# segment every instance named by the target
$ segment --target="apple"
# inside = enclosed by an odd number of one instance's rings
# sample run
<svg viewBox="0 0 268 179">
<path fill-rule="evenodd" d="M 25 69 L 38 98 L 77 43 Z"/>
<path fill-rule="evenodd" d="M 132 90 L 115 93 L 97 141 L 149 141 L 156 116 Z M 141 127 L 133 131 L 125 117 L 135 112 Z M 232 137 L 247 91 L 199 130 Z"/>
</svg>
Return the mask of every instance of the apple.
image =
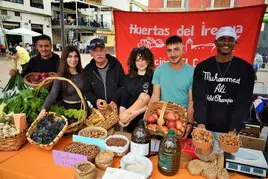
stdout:
<svg viewBox="0 0 268 179">
<path fill-rule="evenodd" d="M 157 109 L 156 115 L 157 114 L 159 117 L 161 114 L 162 110 L 161 109 Z"/>
<path fill-rule="evenodd" d="M 160 126 L 160 130 L 166 134 L 168 132 L 168 128 L 166 126 L 162 126 L 161 128 Z"/>
<path fill-rule="evenodd" d="M 175 115 L 175 120 L 180 120 L 180 118 L 179 114 L 175 114 L 177 113 L 173 114 Z"/>
<path fill-rule="evenodd" d="M 179 130 L 181 130 L 183 126 L 183 125 L 182 121 L 178 120 L 176 122 L 176 128 Z"/>
<path fill-rule="evenodd" d="M 166 116 L 166 119 L 169 120 L 176 120 L 176 118 L 174 112 L 168 112 Z"/>
<path fill-rule="evenodd" d="M 158 126 L 157 124 L 149 124 L 148 127 L 148 129 L 155 131 L 157 130 Z"/>
<path fill-rule="evenodd" d="M 153 124 L 156 123 L 156 117 L 155 119 L 154 115 L 150 115 L 147 117 L 147 121 L 149 124 Z"/>
<path fill-rule="evenodd" d="M 176 121 L 174 120 L 168 120 L 167 122 L 167 126 L 168 128 L 172 128 L 176 127 Z"/>
</svg>

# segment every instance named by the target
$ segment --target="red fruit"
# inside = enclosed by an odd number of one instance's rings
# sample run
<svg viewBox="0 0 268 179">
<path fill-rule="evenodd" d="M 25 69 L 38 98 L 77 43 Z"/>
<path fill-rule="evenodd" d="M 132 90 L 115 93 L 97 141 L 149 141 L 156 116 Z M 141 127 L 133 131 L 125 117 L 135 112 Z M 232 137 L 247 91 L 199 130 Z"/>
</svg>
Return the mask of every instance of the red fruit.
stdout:
<svg viewBox="0 0 268 179">
<path fill-rule="evenodd" d="M 35 74 L 32 80 L 35 81 L 39 81 L 40 80 L 40 76 L 37 74 L 36 76 Z"/>
<path fill-rule="evenodd" d="M 156 117 L 155 119 L 154 115 L 149 115 L 147 119 L 147 122 L 150 124 L 154 124 L 156 121 Z"/>
<path fill-rule="evenodd" d="M 179 130 L 181 130 L 183 126 L 183 125 L 182 121 L 177 120 L 176 123 L 176 128 Z"/>
<path fill-rule="evenodd" d="M 168 112 L 166 116 L 166 119 L 169 120 L 176 120 L 175 114 L 172 112 Z"/>
<path fill-rule="evenodd" d="M 161 128 L 160 126 L 160 130 L 164 132 L 165 133 L 169 132 L 168 131 L 168 128 L 166 126 L 162 126 Z"/>
<path fill-rule="evenodd" d="M 157 109 L 156 115 L 157 114 L 159 117 L 161 114 L 161 109 Z"/>
<path fill-rule="evenodd" d="M 176 120 L 180 120 L 180 118 L 179 114 L 176 114 L 175 112 L 175 118 Z"/>
<path fill-rule="evenodd" d="M 167 127 L 169 128 L 173 128 L 176 127 L 176 121 L 174 120 L 169 120 L 167 123 Z"/>
<path fill-rule="evenodd" d="M 47 74 L 44 72 L 43 72 L 40 74 L 41 78 L 46 77 L 47 77 Z"/>
</svg>

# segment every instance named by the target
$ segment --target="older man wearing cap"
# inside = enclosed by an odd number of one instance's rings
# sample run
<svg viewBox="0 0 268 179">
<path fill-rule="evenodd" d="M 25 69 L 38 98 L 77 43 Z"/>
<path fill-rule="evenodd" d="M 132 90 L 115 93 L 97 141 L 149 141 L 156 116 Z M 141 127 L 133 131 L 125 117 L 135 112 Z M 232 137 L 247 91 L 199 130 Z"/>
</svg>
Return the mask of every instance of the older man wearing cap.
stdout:
<svg viewBox="0 0 268 179">
<path fill-rule="evenodd" d="M 122 87 L 125 75 L 123 68 L 119 61 L 114 57 L 108 54 L 106 54 L 106 50 L 104 42 L 100 39 L 96 38 L 90 41 L 90 53 L 93 58 L 90 63 L 86 66 L 84 70 L 85 78 L 85 91 L 86 91 L 85 95 L 86 97 L 94 107 L 96 107 L 101 110 L 105 109 L 105 105 L 103 105 L 103 100 L 110 104 L 115 106 L 118 102 L 120 97 L 120 88 Z"/>
<path fill-rule="evenodd" d="M 219 132 L 239 131 L 243 126 L 243 122 L 247 117 L 250 108 L 254 82 L 254 71 L 252 67 L 249 63 L 242 59 L 233 55 L 233 51 L 237 41 L 237 36 L 235 30 L 231 27 L 222 27 L 216 34 L 216 38 L 214 42 L 217 49 L 217 55 L 209 58 L 201 62 L 196 66 L 194 74 L 193 85 L 194 116 L 199 128 L 205 128 L 212 131 Z"/>
</svg>

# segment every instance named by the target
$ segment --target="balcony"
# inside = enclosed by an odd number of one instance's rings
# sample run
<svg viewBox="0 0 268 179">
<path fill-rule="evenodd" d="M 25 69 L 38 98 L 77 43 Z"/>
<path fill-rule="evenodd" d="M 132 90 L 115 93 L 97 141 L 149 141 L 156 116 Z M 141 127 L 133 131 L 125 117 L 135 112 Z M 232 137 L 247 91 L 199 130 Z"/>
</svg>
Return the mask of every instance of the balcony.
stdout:
<svg viewBox="0 0 268 179">
<path fill-rule="evenodd" d="M 24 4 L 24 0 L 5 0 L 3 1 L 11 2 L 15 3 Z"/>
<path fill-rule="evenodd" d="M 33 7 L 37 8 L 44 9 L 44 7 L 43 3 L 39 3 L 30 1 L 30 6 Z"/>
<path fill-rule="evenodd" d="M 69 19 L 64 19 L 64 24 L 65 28 L 70 29 L 87 29 L 89 28 L 93 30 L 100 29 L 110 29 L 110 25 L 109 23 L 93 21 L 86 21 L 82 18 L 79 18 L 78 23 L 79 24 L 77 24 L 75 19 L 71 19 L 67 18 Z M 60 19 L 54 19 L 56 18 L 52 19 L 52 28 L 55 29 L 60 29 Z"/>
</svg>

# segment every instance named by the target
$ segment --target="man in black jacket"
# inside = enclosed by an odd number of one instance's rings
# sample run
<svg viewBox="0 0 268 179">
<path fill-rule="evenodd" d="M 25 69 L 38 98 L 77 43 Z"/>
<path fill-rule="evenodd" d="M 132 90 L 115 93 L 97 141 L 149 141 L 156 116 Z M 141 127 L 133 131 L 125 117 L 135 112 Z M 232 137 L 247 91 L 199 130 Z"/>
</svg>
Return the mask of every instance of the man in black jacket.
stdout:
<svg viewBox="0 0 268 179">
<path fill-rule="evenodd" d="M 120 90 L 123 85 L 125 74 L 121 64 L 116 58 L 106 53 L 105 44 L 101 39 L 96 38 L 90 41 L 90 52 L 93 58 L 90 63 L 86 66 L 84 70 L 85 78 L 85 95 L 86 97 L 94 107 L 96 107 L 101 110 L 105 109 L 105 105 L 103 105 L 103 100 L 104 100 L 111 105 L 118 105 L 119 100 L 120 96 Z"/>
<path fill-rule="evenodd" d="M 233 56 L 233 51 L 236 44 L 237 36 L 235 30 L 231 27 L 221 27 L 217 33 L 216 36 L 215 44 L 217 48 L 217 55 L 207 59 L 198 64 L 194 72 L 193 87 L 194 117 L 198 124 L 198 127 L 204 128 L 216 132 L 220 132 L 239 131 L 243 126 L 243 120 L 245 120 L 249 112 L 252 98 L 254 83 L 254 71 L 251 64 L 240 58 Z"/>
</svg>

